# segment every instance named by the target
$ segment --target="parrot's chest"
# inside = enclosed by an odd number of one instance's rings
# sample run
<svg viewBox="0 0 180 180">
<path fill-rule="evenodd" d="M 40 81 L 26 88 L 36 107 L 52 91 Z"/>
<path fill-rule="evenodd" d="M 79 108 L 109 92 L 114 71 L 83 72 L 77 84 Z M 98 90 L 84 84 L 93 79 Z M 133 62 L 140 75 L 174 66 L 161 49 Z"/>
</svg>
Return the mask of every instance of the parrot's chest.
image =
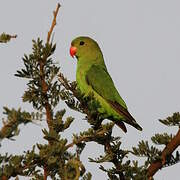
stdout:
<svg viewBox="0 0 180 180">
<path fill-rule="evenodd" d="M 83 69 L 79 69 L 78 71 L 77 69 L 76 77 L 77 85 L 81 92 L 81 93 L 85 93 L 83 94 L 88 95 L 90 91 L 90 87 L 87 82 L 86 79 L 86 73 L 88 72 Z"/>
</svg>

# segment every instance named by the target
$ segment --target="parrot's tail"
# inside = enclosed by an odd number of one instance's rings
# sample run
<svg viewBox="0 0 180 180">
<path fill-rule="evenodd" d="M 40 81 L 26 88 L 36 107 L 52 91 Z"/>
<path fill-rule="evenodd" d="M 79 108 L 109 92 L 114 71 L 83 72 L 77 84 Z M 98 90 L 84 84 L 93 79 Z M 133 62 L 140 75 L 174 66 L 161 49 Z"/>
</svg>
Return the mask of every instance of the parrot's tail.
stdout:
<svg viewBox="0 0 180 180">
<path fill-rule="evenodd" d="M 113 102 L 109 101 L 109 102 L 114 109 L 124 118 L 124 122 L 125 122 L 131 125 L 137 129 L 141 131 L 142 131 L 142 127 L 138 125 L 136 121 L 135 120 L 128 111 L 127 109 L 126 109 L 118 103 L 117 102 Z"/>
<path fill-rule="evenodd" d="M 126 134 L 127 130 L 125 124 L 120 120 L 115 120 L 117 121 L 114 121 L 117 126 L 120 127 Z"/>
</svg>

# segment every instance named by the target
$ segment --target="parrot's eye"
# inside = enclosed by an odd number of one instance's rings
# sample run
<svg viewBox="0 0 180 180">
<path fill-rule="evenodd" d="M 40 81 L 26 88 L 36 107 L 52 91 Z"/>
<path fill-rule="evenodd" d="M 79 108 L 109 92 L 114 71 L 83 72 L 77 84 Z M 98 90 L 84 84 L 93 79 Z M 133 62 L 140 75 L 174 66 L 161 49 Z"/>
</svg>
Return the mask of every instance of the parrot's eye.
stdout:
<svg viewBox="0 0 180 180">
<path fill-rule="evenodd" d="M 84 41 L 79 41 L 81 42 L 78 44 L 83 45 L 86 43 Z"/>
</svg>

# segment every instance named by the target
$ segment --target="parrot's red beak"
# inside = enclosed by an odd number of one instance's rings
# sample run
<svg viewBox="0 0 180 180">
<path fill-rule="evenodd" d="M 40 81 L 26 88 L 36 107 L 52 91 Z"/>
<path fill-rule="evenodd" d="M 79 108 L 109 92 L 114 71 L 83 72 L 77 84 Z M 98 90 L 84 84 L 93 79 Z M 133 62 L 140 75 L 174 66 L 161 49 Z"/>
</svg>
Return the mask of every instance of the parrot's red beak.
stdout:
<svg viewBox="0 0 180 180">
<path fill-rule="evenodd" d="M 70 49 L 70 54 L 74 59 L 75 54 L 76 56 L 77 48 L 75 46 L 71 46 Z"/>
</svg>

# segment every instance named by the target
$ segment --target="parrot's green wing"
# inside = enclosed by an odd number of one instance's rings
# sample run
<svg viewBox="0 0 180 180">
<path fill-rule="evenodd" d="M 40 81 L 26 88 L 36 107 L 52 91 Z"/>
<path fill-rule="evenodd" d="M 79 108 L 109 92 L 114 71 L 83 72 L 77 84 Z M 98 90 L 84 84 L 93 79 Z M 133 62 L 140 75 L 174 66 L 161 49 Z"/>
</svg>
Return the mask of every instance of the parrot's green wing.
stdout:
<svg viewBox="0 0 180 180">
<path fill-rule="evenodd" d="M 106 100 L 113 109 L 123 117 L 124 117 L 124 121 L 129 124 L 140 130 L 142 130 L 142 128 L 137 124 L 135 120 L 130 114 L 128 111 L 125 103 L 121 97 L 116 89 L 112 80 L 109 74 L 105 68 L 104 66 L 98 65 L 92 65 L 90 69 L 87 71 L 86 78 L 87 83 L 93 88 L 93 90 Z"/>
</svg>

